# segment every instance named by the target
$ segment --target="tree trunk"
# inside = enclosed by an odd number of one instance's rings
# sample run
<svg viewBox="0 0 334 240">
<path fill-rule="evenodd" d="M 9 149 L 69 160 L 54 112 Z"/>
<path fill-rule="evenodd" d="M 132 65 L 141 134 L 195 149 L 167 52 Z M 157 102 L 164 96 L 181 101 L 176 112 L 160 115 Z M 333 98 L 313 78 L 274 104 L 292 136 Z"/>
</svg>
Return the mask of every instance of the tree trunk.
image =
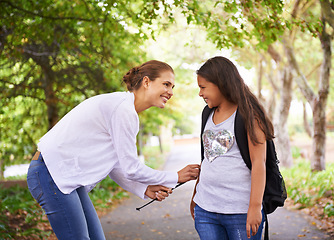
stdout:
<svg viewBox="0 0 334 240">
<path fill-rule="evenodd" d="M 278 133 L 276 134 L 277 140 L 277 150 L 278 158 L 283 166 L 288 167 L 292 167 L 293 163 L 291 148 L 288 130 L 288 126 L 287 125 L 292 96 L 292 75 L 288 70 L 284 70 L 281 79 L 282 84 L 280 94 L 280 98 L 279 113 L 277 127 Z"/>
<path fill-rule="evenodd" d="M 58 101 L 57 97 L 55 96 L 55 92 L 53 88 L 53 87 L 55 80 L 54 72 L 50 69 L 52 68 L 42 66 L 42 67 L 44 74 L 44 84 L 45 102 L 47 106 L 47 114 L 49 126 L 49 130 L 50 129 L 56 124 L 59 119 L 58 109 L 57 105 Z"/>
<path fill-rule="evenodd" d="M 261 103 L 264 103 L 264 100 L 262 94 L 262 85 L 263 69 L 263 57 L 261 56 L 258 63 L 258 72 L 257 77 L 258 75 L 257 82 L 257 90 L 258 98 Z"/>
<path fill-rule="evenodd" d="M 271 95 L 269 101 L 268 99 L 267 107 L 267 111 L 269 119 L 273 122 L 274 121 L 274 117 L 276 108 L 276 92 L 273 92 Z"/>
<path fill-rule="evenodd" d="M 326 31 L 326 24 L 323 18 L 323 28 L 319 36 L 323 53 L 323 59 L 321 67 L 321 71 L 319 85 L 319 90 L 318 97 L 314 103 L 313 108 L 314 127 L 313 142 L 313 154 L 311 160 L 311 167 L 312 171 L 320 171 L 325 170 L 325 158 L 326 136 L 326 108 L 329 90 L 329 84 L 331 64 L 332 51 L 331 50 L 331 37 Z"/>
<path fill-rule="evenodd" d="M 323 28 L 319 36 L 323 53 L 323 61 L 321 67 L 321 73 L 320 77 L 318 95 L 316 95 L 308 84 L 305 76 L 301 72 L 299 68 L 298 64 L 295 58 L 292 47 L 286 40 L 283 40 L 283 43 L 291 70 L 293 72 L 294 78 L 299 88 L 304 96 L 310 104 L 312 108 L 313 114 L 313 145 L 311 161 L 311 171 L 320 171 L 325 170 L 325 155 L 326 133 L 326 120 L 325 115 L 326 111 L 326 107 L 329 89 L 329 80 L 331 64 L 331 41 L 330 37 L 326 32 L 325 24 L 323 24 Z"/>
<path fill-rule="evenodd" d="M 56 58 L 56 56 L 52 56 L 51 54 L 56 51 L 54 50 L 55 46 L 49 46 L 45 44 L 29 44 L 24 47 L 25 56 L 32 59 L 37 65 L 41 67 L 42 73 L 42 79 L 43 81 L 42 86 L 44 90 L 45 98 L 45 102 L 47 106 L 48 128 L 50 129 L 56 124 L 59 119 L 58 109 L 57 105 L 58 103 L 58 99 L 55 94 L 54 86 L 56 79 L 55 73 L 52 69 L 52 65 L 50 63 L 50 57 Z M 50 54 L 39 54 L 40 52 L 45 52 Z"/>
<path fill-rule="evenodd" d="M 311 161 L 311 170 L 314 171 L 320 171 L 325 170 L 325 156 L 326 136 L 326 125 L 325 112 L 323 109 L 327 108 L 326 107 L 322 105 L 327 103 L 318 101 L 316 105 L 313 110 L 314 133 L 313 134 L 312 152 Z"/>
<path fill-rule="evenodd" d="M 161 136 L 159 133 L 158 137 L 159 141 L 159 148 L 161 153 L 163 153 L 163 148 L 162 143 Z"/>
<path fill-rule="evenodd" d="M 4 166 L 5 168 L 4 164 L 4 160 L 2 157 L 0 160 L 0 180 L 3 180 L 4 178 Z"/>
<path fill-rule="evenodd" d="M 292 75 L 288 68 L 284 68 L 280 72 L 280 79 L 281 85 L 279 88 L 271 78 L 271 84 L 276 93 L 280 89 L 280 98 L 278 122 L 275 123 L 276 141 L 277 154 L 281 164 L 286 167 L 291 167 L 293 164 L 293 160 L 292 156 L 290 140 L 288 130 L 288 119 L 291 102 L 292 96 Z M 281 57 L 280 55 L 271 44 L 268 48 L 268 52 L 272 59 L 275 61 L 277 65 L 281 65 Z"/>
<path fill-rule="evenodd" d="M 144 140 L 142 139 L 144 138 L 143 135 L 143 128 L 144 128 L 143 124 L 140 124 L 140 127 L 139 132 L 137 136 L 137 143 L 136 141 L 137 148 L 137 152 L 138 156 L 144 155 L 143 154 L 143 150 L 142 152 L 144 144 L 143 143 Z"/>
<path fill-rule="evenodd" d="M 308 118 L 306 109 L 306 105 L 304 101 L 303 102 L 303 118 L 304 128 L 306 132 L 309 137 L 312 137 L 312 130 L 310 124 L 308 122 Z"/>
<path fill-rule="evenodd" d="M 272 92 L 268 101 L 267 100 L 267 104 L 266 108 L 268 113 L 268 116 L 272 122 L 274 122 L 274 118 L 276 107 L 276 98 L 278 90 L 279 90 L 274 80 L 273 79 L 273 71 L 271 71 L 270 74 L 268 74 L 267 78 L 272 88 Z"/>
</svg>

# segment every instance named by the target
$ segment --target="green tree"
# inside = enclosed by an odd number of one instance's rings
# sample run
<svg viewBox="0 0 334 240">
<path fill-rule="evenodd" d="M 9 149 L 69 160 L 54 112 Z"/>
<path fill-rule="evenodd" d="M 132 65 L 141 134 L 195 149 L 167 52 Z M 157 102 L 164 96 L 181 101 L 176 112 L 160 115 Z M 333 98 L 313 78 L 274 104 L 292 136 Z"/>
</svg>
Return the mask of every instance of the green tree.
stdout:
<svg viewBox="0 0 334 240">
<path fill-rule="evenodd" d="M 210 39 L 216 44 L 218 48 L 231 47 L 246 47 L 253 46 L 260 52 L 267 51 L 275 61 L 279 61 L 283 62 L 281 84 L 286 87 L 281 89 L 281 94 L 285 94 L 281 106 L 282 126 L 286 122 L 288 111 L 286 111 L 290 104 L 291 98 L 291 78 L 296 83 L 303 94 L 312 107 L 314 128 L 313 143 L 312 170 L 319 171 L 325 168 L 325 158 L 324 154 L 326 134 L 326 121 L 325 119 L 326 107 L 329 89 L 329 80 L 331 65 L 331 45 L 333 7 L 329 0 L 315 1 L 292 1 L 284 2 L 280 0 L 266 0 L 262 1 L 213 1 L 208 4 L 203 4 L 198 1 L 180 1 L 186 15 L 189 21 L 205 26 L 209 34 Z M 296 38 L 301 35 L 300 33 L 315 37 L 319 39 L 323 54 L 321 68 L 321 72 L 318 79 L 319 84 L 317 93 L 310 85 L 304 74 L 300 69 L 294 48 L 298 47 L 293 44 Z M 281 52 L 272 47 L 274 43 L 280 44 Z M 279 52 L 281 55 L 274 55 Z"/>
<path fill-rule="evenodd" d="M 149 35 L 154 35 L 154 30 L 150 28 L 151 21 L 160 17 L 159 11 L 166 11 L 168 6 L 153 0 L 131 1 L 124 0 L 118 1 L 107 0 L 97 1 L 73 1 L 51 0 L 40 1 L 10 0 L 0 0 L 0 66 L 0 88 L 1 94 L 0 105 L 1 109 L 0 116 L 1 123 L 0 142 L 1 147 L 0 158 L 8 164 L 11 159 L 16 160 L 34 148 L 34 143 L 66 113 L 77 104 L 86 98 L 102 92 L 111 92 L 124 89 L 121 85 L 121 79 L 128 69 L 146 60 L 146 53 L 140 48 Z"/>
</svg>

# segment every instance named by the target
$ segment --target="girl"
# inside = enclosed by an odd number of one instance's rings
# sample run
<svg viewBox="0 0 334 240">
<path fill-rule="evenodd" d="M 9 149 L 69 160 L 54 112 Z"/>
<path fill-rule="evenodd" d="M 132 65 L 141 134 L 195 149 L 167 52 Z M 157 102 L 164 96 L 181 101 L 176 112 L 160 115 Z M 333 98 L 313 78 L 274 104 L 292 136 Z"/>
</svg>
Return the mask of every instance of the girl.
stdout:
<svg viewBox="0 0 334 240">
<path fill-rule="evenodd" d="M 262 202 L 265 185 L 266 140 L 274 138 L 273 126 L 259 102 L 246 85 L 240 75 L 235 65 L 225 57 L 215 57 L 208 60 L 197 72 L 197 79 L 200 90 L 199 96 L 203 98 L 207 104 L 203 112 L 209 115 L 207 121 L 202 122 L 202 131 L 201 142 L 203 148 L 201 172 L 196 184 L 190 206 L 190 210 L 195 222 L 195 227 L 202 240 L 214 240 L 218 239 L 241 240 L 249 238 L 254 239 L 261 239 L 264 219 L 262 208 Z M 244 121 L 248 137 L 250 155 L 252 166 L 252 171 L 247 167 L 243 160 L 234 135 L 235 119 L 237 112 L 241 115 Z"/>
<path fill-rule="evenodd" d="M 58 239 L 105 239 L 100 222 L 88 193 L 94 186 L 108 175 L 125 189 L 134 193 L 142 198 L 148 197 L 162 201 L 171 192 L 170 188 L 175 186 L 177 182 L 181 183 L 198 178 L 199 167 L 197 164 L 187 166 L 178 172 L 166 172 L 154 170 L 141 163 L 137 157 L 136 138 L 139 128 L 138 113 L 153 106 L 164 108 L 166 103 L 173 96 L 174 78 L 174 71 L 168 64 L 153 60 L 132 69 L 122 78 L 130 92 L 118 92 L 100 95 L 87 99 L 69 112 L 47 133 L 40 140 L 38 144 L 38 151 L 35 155 L 28 171 L 27 180 L 29 189 L 32 195 L 43 208 Z"/>
</svg>

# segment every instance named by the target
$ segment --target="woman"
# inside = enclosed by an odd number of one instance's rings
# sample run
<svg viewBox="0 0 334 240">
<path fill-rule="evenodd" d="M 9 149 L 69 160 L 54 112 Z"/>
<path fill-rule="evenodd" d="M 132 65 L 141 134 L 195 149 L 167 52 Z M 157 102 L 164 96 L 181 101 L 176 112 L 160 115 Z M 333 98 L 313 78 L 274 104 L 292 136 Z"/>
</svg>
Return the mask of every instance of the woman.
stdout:
<svg viewBox="0 0 334 240">
<path fill-rule="evenodd" d="M 197 181 L 190 206 L 190 210 L 195 222 L 195 227 L 202 240 L 243 240 L 249 238 L 256 240 L 261 239 L 264 219 L 262 208 L 262 202 L 265 185 L 266 140 L 270 140 L 274 137 L 273 126 L 260 103 L 245 84 L 236 67 L 231 61 L 223 57 L 215 57 L 206 61 L 197 72 L 197 79 L 200 90 L 198 95 L 203 98 L 207 104 L 203 112 L 203 117 L 207 114 L 208 118 L 202 122 L 202 157 L 201 174 Z M 238 112 L 243 117 L 247 133 L 249 150 L 252 166 L 251 172 L 244 162 L 235 138 L 235 120 Z"/>
<path fill-rule="evenodd" d="M 196 179 L 199 171 L 199 166 L 195 164 L 187 166 L 178 172 L 167 172 L 154 170 L 141 163 L 137 158 L 136 137 L 139 130 L 139 124 L 138 113 L 154 106 L 162 108 L 173 95 L 174 79 L 173 69 L 167 64 L 159 61 L 152 60 L 130 70 L 123 78 L 130 92 L 119 92 L 97 95 L 82 102 L 67 114 L 48 132 L 41 138 L 38 144 L 38 151 L 35 155 L 29 167 L 27 178 L 28 186 L 32 195 L 43 208 L 58 239 L 105 239 L 100 222 L 88 193 L 94 186 L 108 175 L 126 190 L 130 191 L 143 198 L 148 197 L 162 201 L 176 184 Z"/>
</svg>

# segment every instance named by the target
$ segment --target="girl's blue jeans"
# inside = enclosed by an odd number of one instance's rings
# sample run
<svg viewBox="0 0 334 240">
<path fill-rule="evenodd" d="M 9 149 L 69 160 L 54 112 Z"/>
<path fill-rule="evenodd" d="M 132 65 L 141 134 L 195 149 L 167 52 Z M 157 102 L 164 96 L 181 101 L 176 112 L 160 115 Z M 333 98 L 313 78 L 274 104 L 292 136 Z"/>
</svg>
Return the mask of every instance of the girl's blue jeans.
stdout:
<svg viewBox="0 0 334 240">
<path fill-rule="evenodd" d="M 264 215 L 262 210 L 262 222 L 260 226 L 256 235 L 250 237 L 252 238 L 247 238 L 246 226 L 247 214 L 221 214 L 217 213 L 209 212 L 203 209 L 196 205 L 194 210 L 195 218 L 195 228 L 199 235 L 201 240 L 248 240 L 246 239 L 255 240 L 259 240 L 261 239 L 264 221 Z"/>
<path fill-rule="evenodd" d="M 28 170 L 27 179 L 28 187 L 32 195 L 44 210 L 57 238 L 63 240 L 76 239 L 85 240 L 83 239 L 105 240 L 105 238 L 101 224 L 95 209 L 90 199 L 88 194 L 82 186 L 69 194 L 63 194 L 58 188 L 54 182 L 45 164 L 41 154 L 37 160 L 32 160 Z"/>
</svg>

